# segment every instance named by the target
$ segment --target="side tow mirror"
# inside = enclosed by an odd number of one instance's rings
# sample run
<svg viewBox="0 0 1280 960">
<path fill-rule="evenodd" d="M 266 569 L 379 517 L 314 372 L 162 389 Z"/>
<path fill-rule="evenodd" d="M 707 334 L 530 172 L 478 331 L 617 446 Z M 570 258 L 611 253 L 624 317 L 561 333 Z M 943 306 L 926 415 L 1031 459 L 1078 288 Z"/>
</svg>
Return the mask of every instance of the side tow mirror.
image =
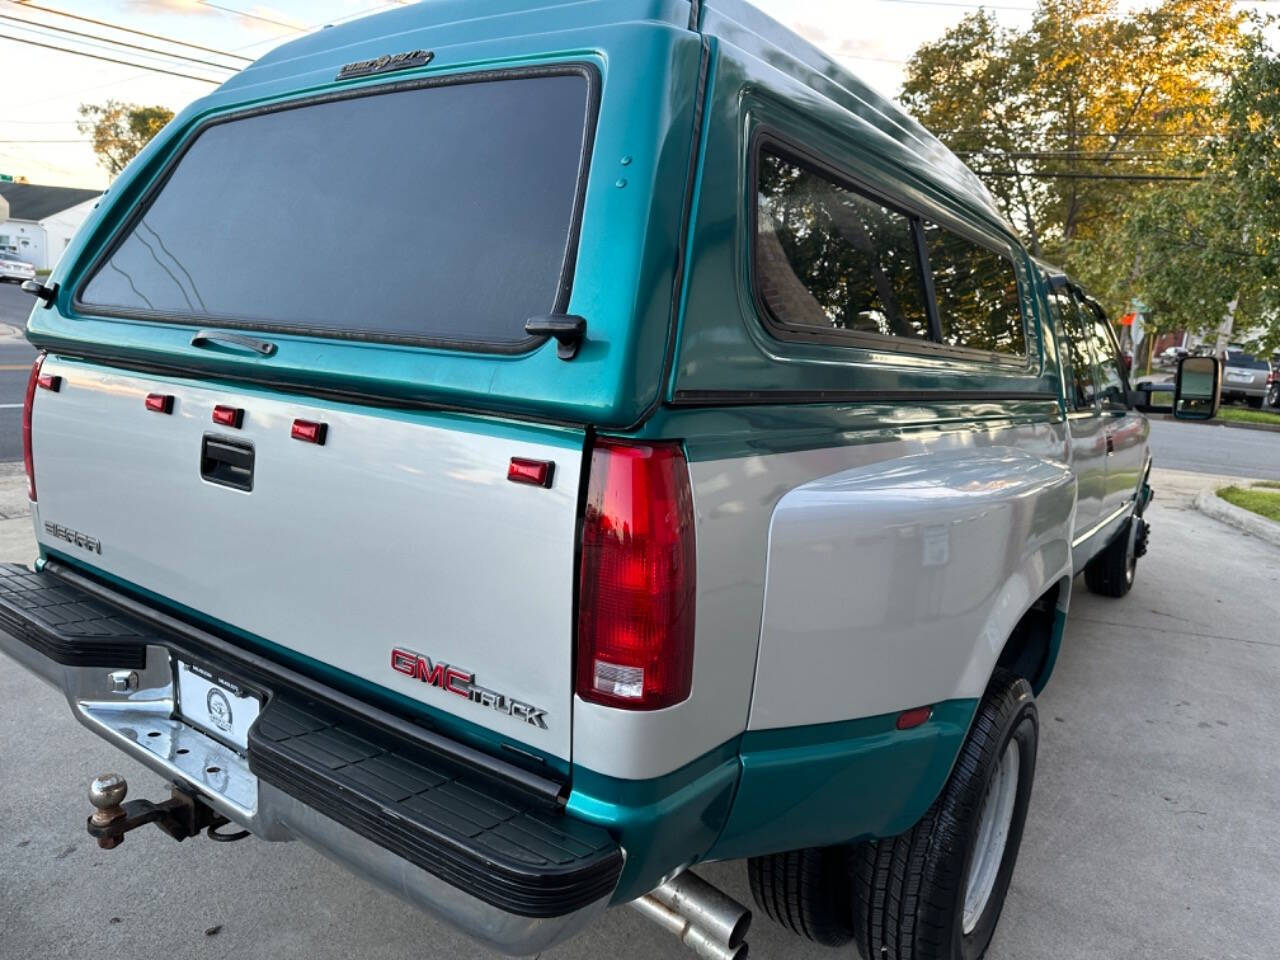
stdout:
<svg viewBox="0 0 1280 960">
<path fill-rule="evenodd" d="M 1192 420 L 1210 420 L 1217 414 L 1221 400 L 1222 365 L 1215 356 L 1185 356 L 1180 359 L 1174 385 L 1173 412 L 1174 418 Z"/>
</svg>

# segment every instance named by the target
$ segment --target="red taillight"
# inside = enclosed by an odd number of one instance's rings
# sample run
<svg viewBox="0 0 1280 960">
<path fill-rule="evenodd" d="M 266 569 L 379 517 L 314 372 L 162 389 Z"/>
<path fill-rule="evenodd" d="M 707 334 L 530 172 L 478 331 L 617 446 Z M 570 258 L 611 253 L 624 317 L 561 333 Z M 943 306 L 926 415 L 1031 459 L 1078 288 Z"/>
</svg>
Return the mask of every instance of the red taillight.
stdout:
<svg viewBox="0 0 1280 960">
<path fill-rule="evenodd" d="M 22 432 L 24 463 L 25 470 L 28 481 L 28 499 L 33 502 L 37 501 L 32 450 L 32 414 L 35 392 L 41 377 L 40 370 L 46 354 L 40 352 L 33 363 L 25 394 L 22 422 Z"/>
<path fill-rule="evenodd" d="M 291 438 L 301 441 L 321 445 L 325 443 L 327 431 L 327 425 L 323 423 L 295 419 L 291 428 Z"/>
<path fill-rule="evenodd" d="M 167 414 L 171 414 L 173 407 L 174 398 L 172 395 L 149 393 L 145 398 L 145 406 L 147 410 Z"/>
<path fill-rule="evenodd" d="M 695 600 L 695 538 L 692 496 L 686 459 L 679 443 L 627 443 L 600 438 L 592 451 L 582 542 L 576 692 L 582 699 L 606 705 L 634 709 L 660 709 L 688 698 L 692 684 Z"/>
<path fill-rule="evenodd" d="M 212 419 L 214 423 L 239 429 L 243 420 L 243 409 L 225 405 L 217 405 L 213 408 Z"/>
</svg>

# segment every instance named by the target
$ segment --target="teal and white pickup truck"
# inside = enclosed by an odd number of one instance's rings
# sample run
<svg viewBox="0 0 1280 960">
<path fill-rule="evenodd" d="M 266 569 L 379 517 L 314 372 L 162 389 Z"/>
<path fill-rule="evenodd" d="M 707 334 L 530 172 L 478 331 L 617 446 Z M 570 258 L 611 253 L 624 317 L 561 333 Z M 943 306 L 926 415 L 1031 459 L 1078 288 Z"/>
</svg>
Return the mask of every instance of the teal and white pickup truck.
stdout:
<svg viewBox="0 0 1280 960">
<path fill-rule="evenodd" d="M 705 860 L 746 858 L 758 907 L 796 933 L 873 958 L 979 958 L 989 943 L 1014 869 L 1037 757 L 1036 695 L 1051 676 L 1076 573 L 1095 591 L 1122 597 L 1147 542 L 1148 436 L 1102 311 L 1067 278 L 1032 260 L 977 178 L 925 130 L 828 58 L 739 0 L 435 0 L 317 32 L 279 48 L 182 112 L 119 177 L 45 283 L 36 281 L 28 337 L 38 348 L 23 419 L 38 556 L 33 567 L 0 567 L 0 648 L 64 692 L 76 719 L 174 784 L 165 801 L 131 800 L 118 776 L 95 781 L 89 832 L 110 848 L 150 821 L 177 837 L 300 839 L 502 952 L 529 955 L 567 939 L 610 905 L 632 904 L 708 958 L 742 958 L 749 913 L 687 869 Z M 1212 416 L 1219 375 L 1211 358 L 1179 372 L 1178 416 Z"/>
</svg>

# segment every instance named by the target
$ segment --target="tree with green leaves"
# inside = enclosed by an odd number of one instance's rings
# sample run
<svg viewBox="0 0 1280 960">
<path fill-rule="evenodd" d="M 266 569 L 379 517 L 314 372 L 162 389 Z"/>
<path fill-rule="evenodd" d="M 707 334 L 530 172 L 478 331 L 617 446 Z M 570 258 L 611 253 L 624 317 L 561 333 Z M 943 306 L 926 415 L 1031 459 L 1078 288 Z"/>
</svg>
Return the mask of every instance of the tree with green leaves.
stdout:
<svg viewBox="0 0 1280 960">
<path fill-rule="evenodd" d="M 1229 311 L 1232 319 L 1232 337 L 1264 356 L 1280 350 L 1280 57 L 1258 44 L 1233 76 L 1221 100 L 1223 132 L 1206 145 L 1204 156 L 1196 165 L 1203 178 L 1179 190 L 1163 187 L 1147 190 L 1130 205 L 1120 236 L 1136 253 L 1143 265 L 1135 282 L 1156 311 L 1169 319 L 1165 326 L 1212 331 Z"/>
<path fill-rule="evenodd" d="M 118 175 L 135 155 L 173 118 L 173 112 L 162 106 L 146 106 L 109 99 L 104 104 L 82 104 L 79 109 L 80 119 L 77 125 L 80 132 L 91 137 L 93 149 L 100 163 L 112 177 Z"/>
<path fill-rule="evenodd" d="M 1041 0 L 1027 30 L 1006 30 L 983 10 L 967 17 L 938 40 L 921 46 L 909 63 L 901 100 L 983 176 L 1035 253 L 1065 266 L 1118 314 L 1135 298 L 1146 302 L 1159 329 L 1213 330 L 1234 302 L 1238 330 L 1264 322 L 1278 329 L 1274 285 L 1280 143 L 1274 127 L 1280 106 L 1274 56 L 1264 45 L 1259 27 L 1228 0 L 1168 0 L 1126 14 L 1115 0 Z"/>
</svg>

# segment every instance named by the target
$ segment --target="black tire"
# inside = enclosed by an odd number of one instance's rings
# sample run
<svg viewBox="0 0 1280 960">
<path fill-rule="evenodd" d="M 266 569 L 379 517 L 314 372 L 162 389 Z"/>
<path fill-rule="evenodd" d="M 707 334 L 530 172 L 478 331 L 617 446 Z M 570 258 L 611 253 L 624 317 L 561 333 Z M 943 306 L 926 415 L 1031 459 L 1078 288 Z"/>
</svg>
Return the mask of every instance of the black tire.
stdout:
<svg viewBox="0 0 1280 960">
<path fill-rule="evenodd" d="M 1121 529 L 1107 547 L 1086 565 L 1084 573 L 1087 588 L 1093 593 L 1114 598 L 1124 597 L 1131 589 L 1135 580 L 1137 559 L 1135 547 L 1136 523 L 1141 522 L 1132 517 Z"/>
<path fill-rule="evenodd" d="M 1246 398 L 1248 406 L 1253 409 L 1261 409 L 1264 405 L 1265 396 L 1252 397 L 1251 396 Z"/>
<path fill-rule="evenodd" d="M 853 936 L 850 906 L 851 892 L 847 846 L 806 849 L 750 858 L 748 862 L 748 872 L 753 899 L 757 905 L 770 919 L 796 934 L 825 946 L 838 946 L 848 943 Z"/>
<path fill-rule="evenodd" d="M 998 669 L 988 687 L 946 786 L 920 822 L 902 836 L 859 844 L 852 850 L 854 933 L 858 949 L 866 960 L 980 960 L 994 933 L 1016 863 L 1033 780 L 1038 740 L 1038 717 L 1032 690 L 1027 680 Z M 990 893 L 972 928 L 966 933 L 964 905 L 985 799 L 1007 748 L 1016 743 L 1019 768 L 1007 838 Z"/>
</svg>

